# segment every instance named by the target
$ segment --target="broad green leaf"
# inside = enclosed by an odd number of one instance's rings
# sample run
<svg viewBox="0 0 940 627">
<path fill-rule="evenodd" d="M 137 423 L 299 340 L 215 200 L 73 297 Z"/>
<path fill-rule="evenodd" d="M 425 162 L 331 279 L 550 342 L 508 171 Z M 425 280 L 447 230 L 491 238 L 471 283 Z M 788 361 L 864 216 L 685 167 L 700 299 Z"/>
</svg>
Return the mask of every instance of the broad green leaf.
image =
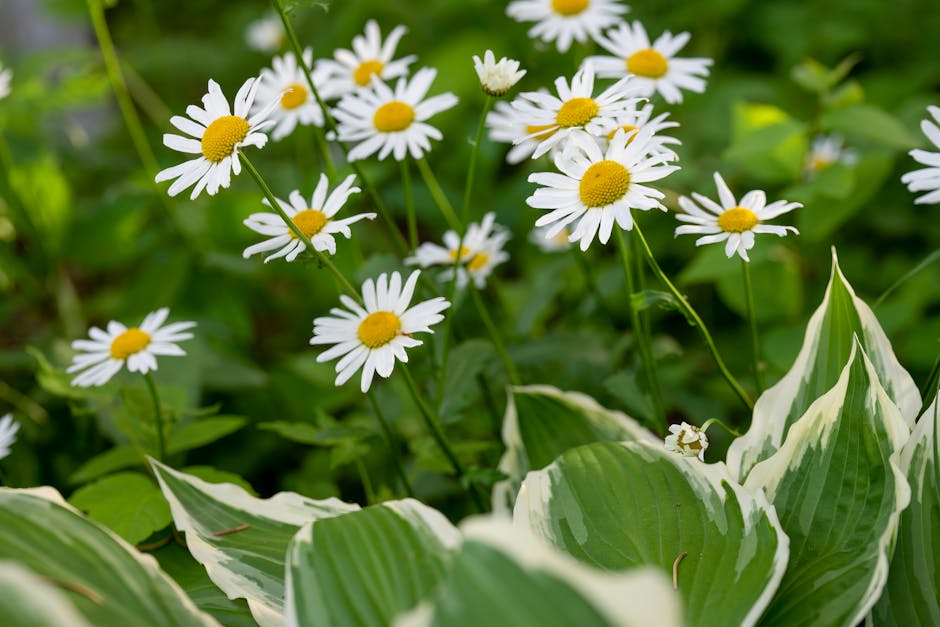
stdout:
<svg viewBox="0 0 940 627">
<path fill-rule="evenodd" d="M 739 102 L 734 105 L 732 125 L 732 141 L 724 157 L 742 170 L 764 181 L 783 182 L 796 178 L 801 171 L 808 141 L 806 124 L 796 119 L 777 107 L 764 104 Z"/>
<path fill-rule="evenodd" d="M 522 485 L 513 519 L 585 563 L 613 571 L 652 565 L 670 576 L 678 559 L 677 581 L 688 625 L 753 625 L 769 602 L 786 568 L 789 541 L 777 521 L 776 513 L 760 490 L 746 490 L 731 478 L 723 464 L 707 464 L 666 451 L 662 444 L 599 442 L 568 451 L 543 470 L 529 473 Z"/>
<path fill-rule="evenodd" d="M 680 600 L 664 575 L 652 568 L 638 568 L 626 573 L 610 573 L 588 567 L 572 559 L 522 528 L 495 517 L 476 517 L 461 525 L 464 540 L 448 574 L 434 598 L 397 620 L 394 627 L 475 627 L 483 625 L 510 625 L 517 627 L 619 626 L 624 627 L 678 627 L 682 625 Z"/>
<path fill-rule="evenodd" d="M 490 341 L 474 339 L 463 342 L 448 353 L 448 365 L 444 387 L 444 395 L 440 409 L 441 417 L 457 417 L 479 394 L 476 378 L 495 358 L 495 352 Z"/>
<path fill-rule="evenodd" d="M 200 612 L 174 581 L 159 569 L 152 556 L 141 554 L 117 535 L 72 509 L 53 488 L 22 490 L 2 488 L 0 492 L 0 559 L 15 560 L 44 578 L 70 591 L 68 595 L 78 612 L 92 625 L 136 625 L 144 616 L 151 625 L 217 625 L 212 618 Z"/>
<path fill-rule="evenodd" d="M 867 614 L 880 595 L 888 576 L 889 558 L 901 511 L 909 503 L 910 489 L 898 464 L 902 448 L 909 436 L 909 427 L 880 384 L 874 367 L 856 341 L 835 387 L 815 401 L 790 429 L 780 450 L 753 468 L 744 487 L 765 492 L 776 508 L 783 528 L 791 539 L 790 563 L 779 588 L 762 621 L 762 626 L 826 625 L 855 625 Z"/>
<path fill-rule="evenodd" d="M 548 385 L 511 387 L 502 429 L 502 437 L 506 450 L 497 468 L 509 478 L 495 485 L 493 491 L 493 508 L 498 511 L 511 511 L 520 483 L 528 471 L 542 469 L 567 449 L 602 440 L 628 441 L 643 440 L 658 442 L 656 438 L 636 421 L 623 413 L 606 409 L 589 396 L 574 392 L 565 392 Z"/>
<path fill-rule="evenodd" d="M 831 277 L 822 303 L 809 320 L 801 349 L 792 367 L 779 382 L 764 392 L 756 402 L 749 431 L 731 443 L 727 456 L 729 471 L 741 482 L 754 465 L 773 454 L 781 445 L 789 429 L 811 404 L 835 385 L 853 349 L 856 336 L 875 369 L 878 378 L 893 402 L 899 407 L 906 422 L 911 426 L 921 405 L 919 392 L 912 378 L 898 361 L 889 341 L 871 309 L 857 296 L 840 269 L 834 249 Z"/>
<path fill-rule="evenodd" d="M 415 606 L 435 588 L 446 571 L 453 552 L 460 543 L 460 534 L 441 513 L 413 499 L 386 502 L 360 510 L 307 523 L 295 536 L 288 549 L 287 578 L 287 618 L 290 625 L 344 626 L 351 625 L 380 627 L 390 624 L 396 615 Z"/>
<path fill-rule="evenodd" d="M 83 484 L 118 470 L 145 464 L 145 454 L 137 448 L 131 445 L 119 445 L 107 450 L 84 463 L 69 477 L 69 482 L 73 484 Z"/>
<path fill-rule="evenodd" d="M 136 472 L 122 472 L 105 477 L 79 489 L 69 499 L 70 504 L 86 513 L 94 520 L 108 527 L 131 544 L 138 544 L 156 531 L 163 529 L 173 521 L 169 507 L 161 492 L 150 477 Z"/>
<path fill-rule="evenodd" d="M 5 627 L 60 627 L 64 625 L 71 627 L 90 627 L 90 625 L 76 609 L 70 601 L 65 590 L 40 577 L 20 564 L 10 561 L 0 561 L 0 611 Z"/>
<path fill-rule="evenodd" d="M 167 451 L 172 454 L 186 451 L 209 444 L 243 427 L 246 422 L 246 418 L 235 416 L 214 416 L 209 418 L 204 418 L 178 427 L 173 430 L 167 445 Z"/>
<path fill-rule="evenodd" d="M 245 598 L 256 620 L 263 625 L 283 624 L 285 551 L 291 538 L 303 524 L 321 518 L 333 516 L 358 509 L 357 505 L 344 503 L 336 499 L 312 500 L 290 492 L 282 492 L 268 499 L 256 499 L 240 487 L 230 484 L 211 484 L 192 476 L 172 469 L 151 459 L 151 463 L 164 495 L 169 503 L 177 528 L 186 534 L 187 545 L 194 558 L 202 563 L 211 579 L 230 599 Z"/>
<path fill-rule="evenodd" d="M 871 613 L 875 626 L 887 625 L 901 627 L 913 625 L 940 625 L 940 519 L 940 399 L 936 398 L 921 417 L 901 454 L 900 466 L 906 475 L 912 491 L 911 504 L 901 515 L 897 540 L 884 593 Z"/>
<path fill-rule="evenodd" d="M 917 147 L 921 142 L 896 117 L 873 105 L 867 104 L 859 104 L 851 106 L 835 109 L 823 115 L 820 121 L 823 130 L 837 132 L 849 138 L 861 138 L 870 140 L 891 148 L 903 150 Z"/>
</svg>

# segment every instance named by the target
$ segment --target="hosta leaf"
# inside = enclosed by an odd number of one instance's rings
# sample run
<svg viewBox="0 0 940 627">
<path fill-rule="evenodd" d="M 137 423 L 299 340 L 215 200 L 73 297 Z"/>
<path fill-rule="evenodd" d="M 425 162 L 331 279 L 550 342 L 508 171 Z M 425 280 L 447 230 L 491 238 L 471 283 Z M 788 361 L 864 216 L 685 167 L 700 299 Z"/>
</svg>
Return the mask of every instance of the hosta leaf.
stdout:
<svg viewBox="0 0 940 627">
<path fill-rule="evenodd" d="M 680 600 L 665 576 L 651 568 L 639 568 L 627 573 L 608 573 L 582 565 L 521 528 L 501 519 L 479 517 L 462 524 L 464 540 L 447 577 L 435 597 L 395 623 L 395 627 L 476 627 L 482 625 L 510 625 L 517 627 L 617 626 L 622 627 L 678 627 L 682 625 Z"/>
<path fill-rule="evenodd" d="M 217 625 L 212 618 L 200 612 L 174 581 L 158 568 L 155 558 L 139 552 L 115 534 L 71 508 L 56 491 L 50 488 L 19 490 L 3 488 L 0 492 L 0 559 L 15 560 L 38 575 L 68 591 L 68 598 L 87 622 L 93 625 L 137 625 L 144 616 L 150 625 Z"/>
<path fill-rule="evenodd" d="M 187 545 L 193 556 L 204 566 L 210 578 L 230 599 L 246 598 L 256 620 L 263 625 L 282 624 L 284 604 L 285 553 L 291 538 L 303 524 L 321 518 L 333 516 L 358 509 L 357 505 L 344 503 L 336 499 L 312 500 L 290 492 L 282 492 L 268 499 L 255 498 L 240 487 L 228 483 L 212 484 L 150 460 L 164 495 L 169 503 L 177 528 L 186 534 Z"/>
<path fill-rule="evenodd" d="M 0 613 L 6 627 L 59 627 L 65 625 L 72 627 L 91 627 L 86 621 L 69 600 L 66 592 L 18 563 L 7 561 L 0 561 Z"/>
<path fill-rule="evenodd" d="M 814 401 L 834 386 L 852 351 L 856 336 L 873 366 L 878 378 L 890 398 L 899 408 L 907 424 L 912 426 L 921 405 L 920 396 L 912 378 L 897 360 L 889 341 L 870 308 L 857 296 L 839 268 L 837 257 L 833 249 L 833 263 L 830 281 L 822 302 L 809 321 L 801 350 L 789 372 L 775 385 L 765 391 L 756 402 L 751 425 L 747 433 L 732 443 L 727 454 L 728 468 L 742 482 L 755 464 L 773 454 L 781 445 L 789 429 Z"/>
<path fill-rule="evenodd" d="M 290 625 L 344 626 L 349 625 L 382 627 L 390 624 L 396 615 L 413 607 L 434 589 L 445 572 L 453 552 L 460 542 L 460 534 L 441 513 L 413 499 L 386 502 L 357 511 L 308 523 L 296 535 L 288 548 L 287 618 Z"/>
<path fill-rule="evenodd" d="M 910 490 L 898 463 L 901 450 L 910 432 L 899 411 L 879 383 L 874 367 L 857 342 L 835 386 L 811 405 L 791 428 L 780 450 L 752 469 L 745 487 L 764 491 L 777 509 L 781 524 L 791 540 L 790 564 L 777 593 L 763 618 L 762 625 L 856 625 L 878 599 L 887 579 L 891 545 L 897 529 L 900 512 L 909 502 Z"/>
<path fill-rule="evenodd" d="M 677 560 L 678 587 L 688 625 L 753 625 L 770 600 L 786 568 L 788 540 L 777 521 L 776 514 L 762 492 L 746 490 L 732 480 L 723 464 L 708 464 L 665 451 L 662 444 L 600 442 L 567 451 L 544 470 L 529 473 L 521 487 L 513 518 L 583 562 L 613 571 L 649 565 L 671 574 Z"/>
<path fill-rule="evenodd" d="M 495 485 L 493 491 L 493 508 L 498 511 L 511 510 L 519 486 L 528 471 L 542 469 L 567 449 L 602 440 L 625 441 L 644 440 L 652 442 L 660 441 L 636 421 L 623 413 L 603 408 L 592 397 L 579 393 L 562 391 L 552 386 L 532 385 L 511 388 L 501 434 L 506 450 L 499 464 L 499 470 L 510 478 Z"/>
</svg>

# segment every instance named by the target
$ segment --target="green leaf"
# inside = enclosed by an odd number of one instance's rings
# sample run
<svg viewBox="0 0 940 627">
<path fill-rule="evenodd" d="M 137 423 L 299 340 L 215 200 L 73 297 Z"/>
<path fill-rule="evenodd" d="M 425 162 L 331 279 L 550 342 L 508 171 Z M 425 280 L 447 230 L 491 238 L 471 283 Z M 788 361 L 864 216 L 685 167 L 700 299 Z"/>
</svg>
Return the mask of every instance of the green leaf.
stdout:
<svg viewBox="0 0 940 627">
<path fill-rule="evenodd" d="M 901 511 L 909 504 L 910 490 L 898 463 L 902 448 L 910 433 L 907 423 L 878 381 L 878 374 L 857 341 L 834 387 L 814 402 L 791 427 L 783 444 L 772 456 L 756 465 L 748 476 L 745 487 L 764 491 L 777 509 L 781 525 L 792 540 L 790 562 L 779 589 L 761 621 L 763 626 L 858 625 L 880 596 L 887 578 L 890 554 Z"/>
<path fill-rule="evenodd" d="M 71 508 L 53 488 L 18 490 L 3 488 L 0 492 L 0 559 L 15 560 L 44 578 L 70 591 L 69 596 L 78 612 L 92 625 L 138 625 L 145 616 L 148 623 L 158 625 L 217 625 L 215 621 L 198 610 L 174 581 L 158 568 L 154 558 L 140 553 L 115 534 Z"/>
<path fill-rule="evenodd" d="M 574 392 L 565 392 L 548 385 L 511 387 L 503 424 L 502 437 L 506 450 L 497 468 L 509 478 L 493 487 L 493 508 L 498 511 L 511 510 L 521 481 L 529 471 L 543 468 L 566 450 L 580 445 L 603 440 L 629 441 L 642 440 L 658 442 L 656 438 L 636 421 L 623 413 L 606 409 L 589 396 Z"/>
<path fill-rule="evenodd" d="M 851 106 L 835 109 L 823 115 L 820 121 L 821 128 L 828 132 L 836 132 L 849 138 L 866 139 L 894 149 L 906 150 L 920 146 L 921 140 L 915 136 L 895 117 L 879 108 L 869 104 L 858 104 Z"/>
<path fill-rule="evenodd" d="M 857 296 L 840 269 L 834 249 L 832 272 L 823 301 L 809 320 L 801 349 L 792 367 L 779 382 L 764 392 L 756 402 L 750 428 L 745 435 L 734 440 L 728 450 L 727 462 L 732 475 L 742 481 L 754 465 L 773 454 L 780 446 L 791 425 L 804 414 L 811 404 L 835 385 L 852 350 L 857 336 L 888 395 L 899 408 L 907 423 L 912 425 L 920 406 L 920 395 L 912 378 L 897 360 L 889 341 L 870 308 Z"/>
<path fill-rule="evenodd" d="M 145 464 L 145 454 L 132 445 L 118 445 L 90 459 L 77 469 L 69 478 L 69 482 L 73 484 L 82 484 L 115 471 L 134 466 Z"/>
<path fill-rule="evenodd" d="M 151 478 L 137 472 L 123 472 L 108 476 L 83 487 L 76 491 L 69 499 L 70 504 L 86 513 L 93 519 L 106 526 L 132 544 L 137 544 L 156 532 L 166 527 L 173 521 L 167 502 Z"/>
<path fill-rule="evenodd" d="M 707 464 L 665 450 L 662 443 L 634 442 L 599 442 L 568 451 L 543 470 L 530 473 L 524 480 L 514 512 L 514 523 L 525 526 L 584 563 L 611 570 L 625 570 L 645 565 L 656 567 L 670 576 L 678 559 L 677 581 L 688 625 L 753 625 L 766 607 L 785 570 L 789 544 L 772 507 L 760 490 L 748 491 L 732 480 L 723 464 Z"/>
<path fill-rule="evenodd" d="M 734 107 L 732 141 L 724 157 L 743 171 L 765 182 L 784 182 L 795 179 L 801 172 L 808 141 L 806 124 L 793 118 L 775 106 L 755 103 L 737 102 Z"/>
<path fill-rule="evenodd" d="M 258 424 L 258 428 L 263 430 L 272 431 L 284 438 L 291 441 L 303 444 L 321 446 L 335 446 L 368 438 L 376 434 L 373 430 L 362 427 L 337 423 L 329 423 L 325 426 L 318 426 L 302 422 L 273 421 Z"/>
<path fill-rule="evenodd" d="M 71 192 L 68 181 L 52 153 L 43 155 L 35 161 L 19 165 L 11 169 L 9 173 L 10 183 L 30 214 L 30 218 L 42 236 L 44 247 L 52 252 L 59 252 L 71 218 Z"/>
<path fill-rule="evenodd" d="M 307 523 L 296 535 L 288 548 L 288 623 L 296 625 L 352 625 L 380 627 L 391 624 L 396 615 L 415 606 L 434 589 L 445 572 L 453 552 L 460 542 L 460 534 L 442 514 L 413 499 L 387 502 L 360 510 Z"/>
<path fill-rule="evenodd" d="M 496 357 L 492 344 L 488 340 L 474 339 L 463 342 L 449 352 L 447 361 L 448 365 L 444 387 L 444 396 L 440 410 L 441 416 L 453 416 L 463 411 L 479 394 L 476 378 Z"/>
<path fill-rule="evenodd" d="M 57 587 L 47 580 L 41 578 L 22 565 L 11 561 L 0 561 L 0 613 L 6 627 L 60 627 L 64 625 L 71 627 L 91 627 L 71 603 L 64 589 Z"/>
<path fill-rule="evenodd" d="M 238 474 L 221 470 L 208 466 L 188 466 L 181 469 L 182 472 L 212 484 L 225 483 L 230 483 L 242 488 L 252 496 L 257 496 L 257 494 L 249 483 Z"/>
<path fill-rule="evenodd" d="M 216 416 L 209 418 L 204 418 L 194 422 L 180 426 L 173 430 L 167 445 L 167 452 L 173 454 L 183 452 L 209 444 L 243 427 L 246 422 L 246 418 L 234 416 Z"/>
<path fill-rule="evenodd" d="M 230 599 L 245 598 L 254 617 L 263 624 L 283 622 L 285 552 L 292 537 L 303 524 L 321 518 L 333 516 L 358 509 L 357 505 L 344 503 L 336 499 L 312 500 L 290 492 L 281 492 L 268 499 L 256 499 L 240 487 L 230 484 L 211 484 L 171 468 L 151 459 L 151 463 L 163 493 L 169 503 L 177 528 L 186 534 L 187 545 L 193 557 L 205 566 L 210 578 Z"/>
</svg>

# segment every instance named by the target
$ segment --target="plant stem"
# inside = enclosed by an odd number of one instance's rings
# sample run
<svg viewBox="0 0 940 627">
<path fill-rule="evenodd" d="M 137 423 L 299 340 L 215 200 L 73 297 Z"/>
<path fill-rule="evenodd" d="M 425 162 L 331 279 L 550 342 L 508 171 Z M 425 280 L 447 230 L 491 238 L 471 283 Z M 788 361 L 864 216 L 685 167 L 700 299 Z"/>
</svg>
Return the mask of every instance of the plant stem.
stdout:
<svg viewBox="0 0 940 627">
<path fill-rule="evenodd" d="M 719 419 L 717 418 L 712 418 L 707 420 L 700 428 L 700 431 L 705 432 L 711 424 L 717 424 L 730 434 L 736 437 L 741 437 L 742 434 L 736 430 L 730 427 Z"/>
<path fill-rule="evenodd" d="M 686 299 L 665 274 L 656 261 L 648 244 L 637 222 L 633 223 L 643 252 L 652 271 L 673 295 L 685 316 L 693 321 L 704 341 L 720 372 L 734 392 L 749 410 L 753 410 L 753 402 L 727 368 L 719 353 L 711 335 L 701 318 Z"/>
<path fill-rule="evenodd" d="M 615 225 L 616 238 L 628 292 L 628 307 L 631 323 L 640 353 L 642 365 L 647 379 L 655 413 L 654 420 L 666 424 L 664 404 L 660 385 L 657 375 L 649 337 L 636 309 L 633 303 L 633 295 L 635 291 L 635 285 L 630 260 L 629 250 L 625 241 L 622 229 Z"/>
<path fill-rule="evenodd" d="M 162 462 L 166 459 L 166 447 L 163 429 L 162 410 L 156 387 L 152 379 L 151 373 L 147 371 L 143 376 L 146 383 L 153 403 L 158 445 L 158 460 Z"/>
<path fill-rule="evenodd" d="M 758 396 L 764 389 L 763 377 L 760 365 L 761 361 L 761 355 L 754 304 L 752 285 L 749 267 L 749 263 L 741 258 L 742 271 L 745 287 L 746 306 L 747 316 L 751 337 L 753 366 L 756 388 Z"/>
<path fill-rule="evenodd" d="M 393 468 L 400 479 L 408 496 L 413 498 L 414 494 L 413 489 L 401 463 L 399 451 L 394 434 L 389 423 L 385 417 L 375 396 L 374 391 L 370 388 L 367 394 L 370 404 L 382 429 L 389 450 Z"/>
<path fill-rule="evenodd" d="M 466 224 L 468 220 L 469 207 L 472 193 L 479 150 L 485 128 L 485 122 L 487 114 L 492 105 L 493 98 L 487 94 L 484 104 L 477 131 L 472 147 L 471 152 L 460 217 L 463 224 Z"/>
<path fill-rule="evenodd" d="M 450 228 L 457 232 L 461 232 L 462 228 L 461 223 L 454 210 L 429 166 L 424 158 L 416 160 L 419 170 L 428 189 L 448 224 Z"/>
<path fill-rule="evenodd" d="M 367 506 L 376 503 L 376 498 L 368 472 L 361 458 L 356 458 L 355 463 L 364 490 Z"/>
<path fill-rule="evenodd" d="M 418 236 L 410 169 L 407 159 L 398 162 L 400 166 L 407 223 L 409 244 L 411 249 L 414 250 L 418 248 Z"/>
<path fill-rule="evenodd" d="M 507 372 L 509 378 L 512 385 L 517 386 L 521 385 L 521 381 L 514 364 L 509 355 L 502 338 L 487 309 L 476 286 L 471 279 L 468 283 L 468 288 L 471 293 L 476 307 L 487 329 Z"/>
</svg>

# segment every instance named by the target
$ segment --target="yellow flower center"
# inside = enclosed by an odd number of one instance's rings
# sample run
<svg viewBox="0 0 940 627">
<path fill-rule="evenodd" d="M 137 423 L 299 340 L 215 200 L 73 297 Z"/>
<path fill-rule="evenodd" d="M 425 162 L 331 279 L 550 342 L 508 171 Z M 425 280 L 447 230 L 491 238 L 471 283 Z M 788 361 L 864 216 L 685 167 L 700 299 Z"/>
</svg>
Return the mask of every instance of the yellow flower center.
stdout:
<svg viewBox="0 0 940 627">
<path fill-rule="evenodd" d="M 288 110 L 297 108 L 307 101 L 307 89 L 302 85 L 298 83 L 293 83 L 287 87 L 288 90 L 281 96 L 280 103 L 283 108 Z"/>
<path fill-rule="evenodd" d="M 590 0 L 552 0 L 551 5 L 554 12 L 560 15 L 567 16 L 571 16 L 579 14 L 585 10 L 590 5 Z"/>
<path fill-rule="evenodd" d="M 387 103 L 378 108 L 375 113 L 373 119 L 374 126 L 379 132 L 388 133 L 401 131 L 407 129 L 413 121 L 415 116 L 413 108 L 406 103 L 396 100 Z"/>
<path fill-rule="evenodd" d="M 557 124 L 562 127 L 573 127 L 582 126 L 586 124 L 599 113 L 599 108 L 596 102 L 592 98 L 576 97 L 565 102 L 560 108 L 557 114 L 556 119 Z"/>
<path fill-rule="evenodd" d="M 627 59 L 627 71 L 635 75 L 651 78 L 659 78 L 666 74 L 668 67 L 668 63 L 665 57 L 659 52 L 651 48 L 638 50 Z"/>
<path fill-rule="evenodd" d="M 397 336 L 401 328 L 401 319 L 395 314 L 388 311 L 378 311 L 368 315 L 360 324 L 357 333 L 359 340 L 370 349 L 378 348 L 388 343 Z"/>
<path fill-rule="evenodd" d="M 760 222 L 760 221 L 753 211 L 743 207 L 737 206 L 724 212 L 718 216 L 717 224 L 723 231 L 731 233 L 742 233 L 750 230 Z"/>
<path fill-rule="evenodd" d="M 828 167 L 832 164 L 832 160 L 822 157 L 812 157 L 809 162 L 809 169 L 814 172 L 820 171 Z"/>
<path fill-rule="evenodd" d="M 629 145 L 633 140 L 636 134 L 634 131 L 638 131 L 638 127 L 631 125 L 622 125 L 611 130 L 608 134 L 607 139 L 612 140 L 616 134 L 618 130 L 624 130 L 627 137 L 627 145 Z"/>
<path fill-rule="evenodd" d="M 130 328 L 116 337 L 112 342 L 110 348 L 110 353 L 113 358 L 123 360 L 147 347 L 151 340 L 150 335 L 137 328 Z"/>
<path fill-rule="evenodd" d="M 630 180 L 630 172 L 622 165 L 612 160 L 605 160 L 596 163 L 589 167 L 584 174 L 579 186 L 580 198 L 584 205 L 590 208 L 595 207 L 604 207 L 622 198 L 628 191 Z"/>
<path fill-rule="evenodd" d="M 318 210 L 311 208 L 297 213 L 292 219 L 294 223 L 308 238 L 312 237 L 321 231 L 328 221 L 328 219 L 324 213 Z M 296 235 L 290 230 L 290 236 L 296 239 Z"/>
<path fill-rule="evenodd" d="M 482 268 L 488 263 L 489 257 L 486 253 L 481 252 L 474 255 L 469 262 L 467 266 L 469 270 L 474 271 L 480 270 Z"/>
<path fill-rule="evenodd" d="M 205 130 L 201 141 L 202 155 L 211 162 L 219 162 L 233 153 L 237 144 L 245 139 L 249 130 L 249 124 L 244 118 L 237 116 L 223 116 L 213 121 Z"/>
<path fill-rule="evenodd" d="M 369 60 L 361 63 L 353 73 L 353 80 L 360 86 L 367 86 L 371 81 L 372 76 L 380 74 L 384 67 L 383 63 L 377 60 Z"/>
<path fill-rule="evenodd" d="M 460 257 L 462 258 L 470 252 L 468 247 L 462 246 L 460 249 Z M 449 253 L 450 258 L 455 261 L 458 256 L 456 250 L 450 250 Z"/>
</svg>

